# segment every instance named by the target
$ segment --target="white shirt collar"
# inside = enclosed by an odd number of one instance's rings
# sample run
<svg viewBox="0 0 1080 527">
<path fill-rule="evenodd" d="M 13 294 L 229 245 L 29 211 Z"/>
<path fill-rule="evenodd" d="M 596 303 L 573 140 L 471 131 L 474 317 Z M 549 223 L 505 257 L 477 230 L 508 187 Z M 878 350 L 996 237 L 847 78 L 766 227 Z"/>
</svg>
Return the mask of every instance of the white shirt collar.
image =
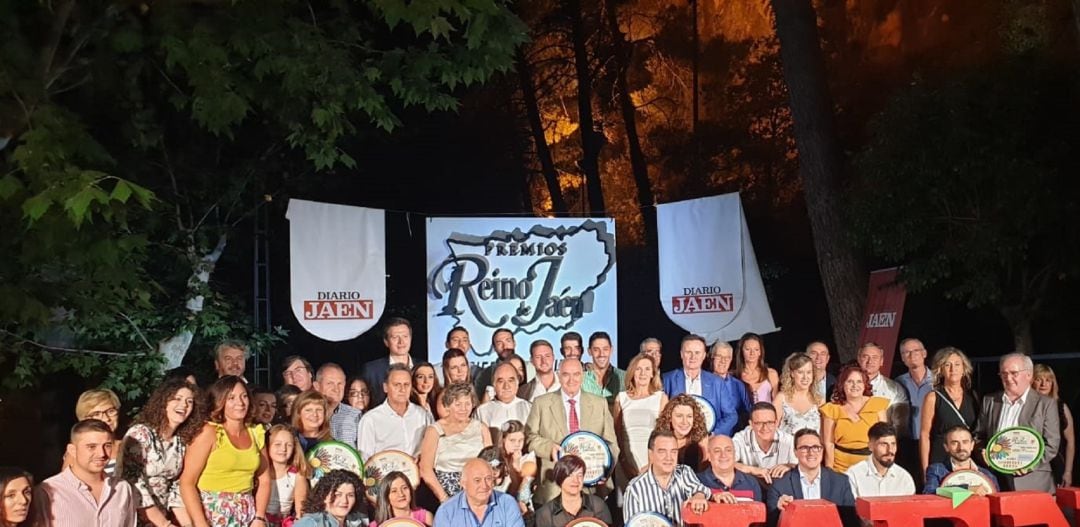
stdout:
<svg viewBox="0 0 1080 527">
<path fill-rule="evenodd" d="M 1010 401 L 1009 397 L 1007 392 L 1003 392 L 1002 397 L 1002 401 L 1006 406 L 1018 403 L 1021 405 L 1025 404 L 1029 394 L 1031 391 L 1031 387 L 1028 387 L 1018 399 L 1014 402 Z"/>
</svg>

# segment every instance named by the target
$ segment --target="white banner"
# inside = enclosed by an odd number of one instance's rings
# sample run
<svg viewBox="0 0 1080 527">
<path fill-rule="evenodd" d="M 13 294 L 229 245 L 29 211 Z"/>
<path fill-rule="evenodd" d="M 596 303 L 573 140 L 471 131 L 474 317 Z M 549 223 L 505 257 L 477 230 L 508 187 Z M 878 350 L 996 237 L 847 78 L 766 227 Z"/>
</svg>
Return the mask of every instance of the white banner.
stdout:
<svg viewBox="0 0 1080 527">
<path fill-rule="evenodd" d="M 310 333 L 325 340 L 338 342 L 353 339 L 370 329 L 381 318 L 386 302 L 385 212 L 381 210 L 292 199 L 289 203 L 287 217 L 290 223 L 290 265 L 292 310 L 300 324 Z"/>
<path fill-rule="evenodd" d="M 430 218 L 427 224 L 428 312 L 428 352 L 431 363 L 441 362 L 447 332 L 458 324 L 469 330 L 473 349 L 468 351 L 471 362 L 481 365 L 493 362 L 496 356 L 490 342 L 495 329 L 506 327 L 514 332 L 517 353 L 528 360 L 528 347 L 533 340 L 546 339 L 558 350 L 561 334 L 575 330 L 586 340 L 593 331 L 605 331 L 611 335 L 613 351 L 611 361 L 617 365 L 617 316 L 615 226 L 612 219 L 488 218 Z"/>
<path fill-rule="evenodd" d="M 719 339 L 730 341 L 738 339 L 746 332 L 769 333 L 778 330 L 773 321 L 738 193 L 658 205 L 657 210 L 660 300 L 670 319 L 685 330 L 702 336 L 711 343 Z"/>
</svg>

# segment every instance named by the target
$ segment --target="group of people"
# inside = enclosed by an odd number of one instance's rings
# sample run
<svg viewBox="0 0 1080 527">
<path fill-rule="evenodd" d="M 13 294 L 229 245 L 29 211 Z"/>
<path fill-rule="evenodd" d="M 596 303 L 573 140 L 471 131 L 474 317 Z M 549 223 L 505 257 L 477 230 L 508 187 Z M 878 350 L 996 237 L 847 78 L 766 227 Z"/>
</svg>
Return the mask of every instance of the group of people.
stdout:
<svg viewBox="0 0 1080 527">
<path fill-rule="evenodd" d="M 829 373 L 830 350 L 819 341 L 786 358 L 780 372 L 767 366 L 763 338 L 749 333 L 734 345 L 687 334 L 679 344 L 680 367 L 660 375 L 662 343 L 646 338 L 624 372 L 611 362 L 612 342 L 606 333 L 563 335 L 557 360 L 551 342 L 531 341 L 528 360 L 517 354 L 513 332 L 500 328 L 491 338 L 498 360 L 481 368 L 468 362 L 469 330 L 456 326 L 447 336 L 441 364 L 413 361 L 411 323 L 392 317 L 382 331 L 388 354 L 365 364 L 360 376 L 348 379 L 342 366 L 328 362 L 316 369 L 302 356 L 285 357 L 281 370 L 283 387 L 275 392 L 248 384 L 243 376 L 248 350 L 241 342 L 223 342 L 213 350 L 217 379 L 202 388 L 187 370 L 172 370 L 120 436 L 120 398 L 106 389 L 82 394 L 59 473 L 34 487 L 32 475 L 15 468 L 0 468 L 0 526 L 309 527 L 355 527 L 404 518 L 426 526 L 560 526 L 587 516 L 615 526 L 647 511 L 680 526 L 684 506 L 700 512 L 713 503 L 762 500 L 775 518 L 795 499 L 828 499 L 850 513 L 855 497 L 934 493 L 948 474 L 959 469 L 979 470 L 991 485 L 971 488 L 977 494 L 1020 488 L 1053 492 L 1056 485 L 1071 485 L 1075 434 L 1071 413 L 1060 400 L 1054 371 L 1017 353 L 1000 358 L 1001 391 L 978 399 L 972 387 L 972 365 L 963 352 L 949 346 L 938 351 L 927 366 L 927 350 L 917 338 L 902 341 L 898 350 L 907 371 L 893 380 L 882 374 L 884 350 L 873 342 L 861 346 L 856 362 Z M 346 470 L 332 470 L 317 477 L 304 454 L 330 439 L 351 446 L 364 461 L 381 452 L 399 451 L 414 457 L 419 478 L 395 471 L 368 482 Z M 1032 469 L 1009 474 L 994 473 L 980 465 L 977 444 L 1000 430 L 1019 425 L 1034 428 L 1045 441 L 1045 459 Z M 586 481 L 587 461 L 563 449 L 563 439 L 583 430 L 601 437 L 615 464 L 597 480 Z"/>
</svg>

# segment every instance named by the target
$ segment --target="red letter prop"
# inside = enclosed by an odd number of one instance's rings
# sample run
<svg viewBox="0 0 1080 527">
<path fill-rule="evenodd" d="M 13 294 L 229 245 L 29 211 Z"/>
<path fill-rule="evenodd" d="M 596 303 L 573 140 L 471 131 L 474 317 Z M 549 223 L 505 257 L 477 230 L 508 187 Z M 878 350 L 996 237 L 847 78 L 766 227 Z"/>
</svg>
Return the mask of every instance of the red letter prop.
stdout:
<svg viewBox="0 0 1080 527">
<path fill-rule="evenodd" d="M 955 527 L 990 527 L 990 501 L 983 497 L 971 496 L 955 509 L 950 499 L 933 495 L 916 495 L 912 496 L 878 497 L 858 498 L 856 502 L 856 511 L 863 520 L 871 523 L 876 527 L 903 527 L 923 525 L 923 519 L 938 518 L 950 519 Z"/>
<path fill-rule="evenodd" d="M 1015 491 L 989 495 L 991 513 L 995 516 L 997 525 L 1004 527 L 1019 527 L 1037 525 L 1046 525 L 1050 527 L 1069 527 L 1068 523 L 1058 507 L 1052 495 L 1044 492 L 1034 491 Z M 1059 495 L 1063 489 L 1058 489 Z"/>
<path fill-rule="evenodd" d="M 682 513 L 683 523 L 688 526 L 703 525 L 723 525 L 727 527 L 749 527 L 754 524 L 766 523 L 766 509 L 763 502 L 739 502 L 734 504 L 724 504 L 710 503 L 708 510 L 701 514 L 694 513 L 689 506 L 684 506 Z"/>
<path fill-rule="evenodd" d="M 1057 503 L 1060 508 L 1067 510 L 1072 511 L 1074 519 L 1080 512 L 1080 488 L 1072 487 L 1056 488 Z"/>
<path fill-rule="evenodd" d="M 813 500 L 796 500 L 788 504 L 780 514 L 779 527 L 841 527 L 842 525 L 839 514 L 835 504 L 826 500 L 817 499 Z"/>
</svg>

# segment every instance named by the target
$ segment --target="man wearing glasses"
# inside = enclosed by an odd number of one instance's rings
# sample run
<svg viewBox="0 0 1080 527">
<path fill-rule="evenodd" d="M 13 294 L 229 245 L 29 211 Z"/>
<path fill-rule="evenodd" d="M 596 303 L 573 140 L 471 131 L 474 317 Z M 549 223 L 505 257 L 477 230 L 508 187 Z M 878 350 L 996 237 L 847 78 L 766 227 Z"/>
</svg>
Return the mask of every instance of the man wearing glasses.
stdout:
<svg viewBox="0 0 1080 527">
<path fill-rule="evenodd" d="M 847 478 L 822 465 L 824 448 L 819 433 L 811 429 L 801 429 L 795 433 L 795 449 L 798 460 L 796 469 L 775 480 L 768 491 L 766 502 L 770 514 L 778 516 L 793 500 L 810 499 L 821 499 L 831 501 L 838 507 L 844 525 L 858 525 L 858 518 L 853 516 L 855 501 Z"/>
<path fill-rule="evenodd" d="M 771 484 L 775 478 L 782 477 L 795 467 L 798 461 L 795 453 L 793 436 L 777 428 L 777 415 L 772 403 L 762 401 L 757 403 L 752 407 L 749 426 L 736 434 L 732 439 L 735 447 L 736 459 L 735 469 L 753 475 Z"/>
<path fill-rule="evenodd" d="M 1019 353 L 1011 353 L 1002 357 L 999 362 L 999 374 L 1003 387 L 1003 391 L 983 396 L 978 427 L 978 435 L 984 442 L 1001 430 L 1017 426 L 1030 427 L 1042 436 L 1045 443 L 1042 461 L 1033 469 L 1000 476 L 999 481 L 1003 491 L 1034 490 L 1054 493 L 1054 483 L 1049 461 L 1056 456 L 1060 445 L 1060 429 L 1056 403 L 1053 399 L 1041 395 L 1031 388 L 1033 376 L 1033 364 L 1030 357 Z"/>
<path fill-rule="evenodd" d="M 298 355 L 293 355 L 285 358 L 283 361 L 282 377 L 285 384 L 295 386 L 302 391 L 310 390 L 313 386 L 313 370 L 309 361 Z"/>
</svg>

